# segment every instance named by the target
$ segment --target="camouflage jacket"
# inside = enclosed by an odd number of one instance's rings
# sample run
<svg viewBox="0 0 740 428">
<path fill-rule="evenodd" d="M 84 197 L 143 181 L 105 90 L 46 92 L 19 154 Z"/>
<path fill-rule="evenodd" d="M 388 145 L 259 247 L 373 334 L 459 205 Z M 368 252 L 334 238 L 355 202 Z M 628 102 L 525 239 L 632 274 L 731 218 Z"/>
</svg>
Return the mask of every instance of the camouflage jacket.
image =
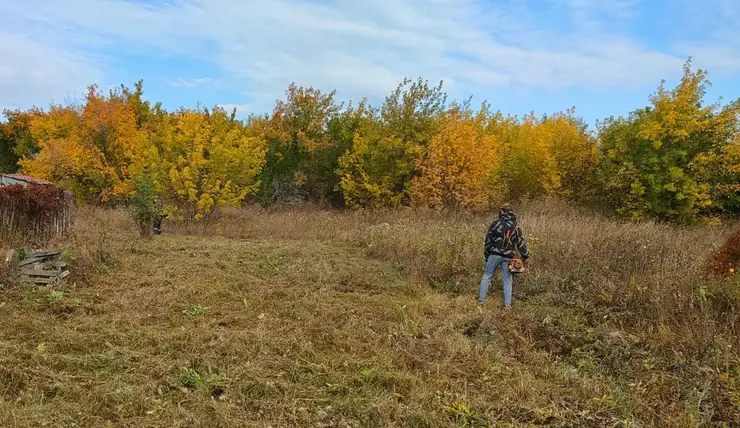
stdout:
<svg viewBox="0 0 740 428">
<path fill-rule="evenodd" d="M 519 252 L 522 258 L 525 262 L 529 257 L 529 253 L 524 235 L 520 227 L 518 226 L 515 214 L 511 212 L 504 212 L 498 219 L 491 224 L 487 232 L 484 247 L 484 255 L 487 260 L 490 255 L 498 255 L 502 257 L 511 259 L 515 257 L 515 250 Z"/>
</svg>

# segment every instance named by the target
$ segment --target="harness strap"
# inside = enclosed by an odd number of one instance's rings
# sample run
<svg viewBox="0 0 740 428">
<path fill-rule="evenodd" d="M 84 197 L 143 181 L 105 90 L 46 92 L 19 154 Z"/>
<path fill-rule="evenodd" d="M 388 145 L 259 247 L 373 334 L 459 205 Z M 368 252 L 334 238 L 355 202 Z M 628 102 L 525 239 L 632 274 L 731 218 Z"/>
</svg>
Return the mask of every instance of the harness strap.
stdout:
<svg viewBox="0 0 740 428">
<path fill-rule="evenodd" d="M 512 232 L 512 230 L 507 230 L 506 232 L 505 230 L 504 236 L 503 247 L 504 249 L 508 247 L 510 239 Z"/>
</svg>

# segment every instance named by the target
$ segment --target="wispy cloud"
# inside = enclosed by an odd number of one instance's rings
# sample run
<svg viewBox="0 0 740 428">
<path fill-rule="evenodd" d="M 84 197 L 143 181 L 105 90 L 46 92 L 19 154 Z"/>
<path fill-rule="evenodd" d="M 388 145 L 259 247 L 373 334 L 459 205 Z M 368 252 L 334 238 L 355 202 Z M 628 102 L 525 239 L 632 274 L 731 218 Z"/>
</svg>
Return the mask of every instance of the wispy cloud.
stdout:
<svg viewBox="0 0 740 428">
<path fill-rule="evenodd" d="M 713 72 L 717 72 L 737 75 L 740 71 L 740 37 L 737 32 L 740 27 L 740 2 L 733 0 L 709 0 L 701 2 L 682 0 L 679 4 L 684 17 L 692 17 L 692 19 L 686 19 L 682 29 L 684 33 L 704 36 L 691 39 L 676 40 L 673 44 L 674 49 L 684 55 L 693 57 L 700 66 L 710 68 Z"/>
<path fill-rule="evenodd" d="M 179 78 L 167 80 L 171 86 L 178 87 L 185 87 L 190 88 L 194 87 L 208 84 L 213 82 L 213 79 L 209 78 L 189 78 L 177 77 Z"/>
<path fill-rule="evenodd" d="M 83 91 L 87 85 L 101 78 L 104 73 L 104 66 L 90 57 L 62 47 L 39 42 L 22 34 L 8 33 L 0 30 L 0 101 L 0 109 L 34 105 L 45 106 L 50 102 L 63 103 Z M 72 91 L 79 91 L 75 95 Z"/>
<path fill-rule="evenodd" d="M 463 96 L 485 89 L 520 87 L 545 90 L 569 88 L 592 89 L 639 87 L 678 72 L 687 55 L 694 55 L 704 68 L 716 66 L 730 73 L 740 73 L 739 43 L 720 40 L 721 29 L 715 29 L 709 39 L 679 37 L 670 41 L 668 49 L 658 49 L 624 29 L 638 16 L 650 12 L 640 0 L 617 0 L 610 2 L 591 0 L 535 0 L 491 2 L 487 0 L 391 0 L 319 1 L 297 0 L 191 0 L 152 2 L 125 0 L 25 0 L 0 0 L 0 22 L 15 42 L 0 44 L 1 48 L 33 53 L 40 58 L 20 60 L 11 75 L 0 66 L 0 88 L 17 86 L 19 94 L 32 89 L 35 97 L 79 86 L 80 81 L 106 77 L 105 69 L 116 62 L 116 55 L 122 48 L 139 55 L 150 53 L 189 58 L 215 65 L 220 71 L 219 83 L 249 96 L 252 110 L 267 110 L 291 81 L 328 90 L 337 88 L 343 97 L 355 99 L 365 96 L 380 100 L 404 77 L 422 76 L 433 81 L 444 79 L 453 93 Z M 41 56 L 55 65 L 55 76 L 28 82 L 22 77 L 43 64 Z M 213 82 L 208 78 L 172 77 L 169 85 L 191 88 Z M 740 14 L 731 11 L 722 16 L 722 26 L 731 29 Z M 711 3 L 725 2 L 730 11 L 738 9 L 731 0 L 706 0 Z M 22 101 L 16 95 L 12 102 Z"/>
</svg>

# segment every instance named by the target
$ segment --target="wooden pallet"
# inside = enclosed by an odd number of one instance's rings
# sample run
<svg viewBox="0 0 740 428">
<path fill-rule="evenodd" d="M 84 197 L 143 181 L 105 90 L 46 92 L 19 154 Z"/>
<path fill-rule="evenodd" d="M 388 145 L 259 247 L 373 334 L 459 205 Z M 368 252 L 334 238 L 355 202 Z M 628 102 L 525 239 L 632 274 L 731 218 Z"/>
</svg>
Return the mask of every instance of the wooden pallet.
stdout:
<svg viewBox="0 0 740 428">
<path fill-rule="evenodd" d="M 35 252 L 27 253 L 25 258 L 17 263 L 17 268 L 22 280 L 32 282 L 38 285 L 52 286 L 70 276 L 67 263 L 61 260 L 61 251 L 40 251 Z"/>
</svg>

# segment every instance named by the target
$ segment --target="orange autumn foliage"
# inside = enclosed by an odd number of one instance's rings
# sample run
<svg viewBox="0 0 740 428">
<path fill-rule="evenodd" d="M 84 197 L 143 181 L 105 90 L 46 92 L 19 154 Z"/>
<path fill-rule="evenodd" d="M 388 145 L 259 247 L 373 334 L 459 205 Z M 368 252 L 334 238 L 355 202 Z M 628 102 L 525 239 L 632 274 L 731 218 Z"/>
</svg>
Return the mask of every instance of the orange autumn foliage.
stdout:
<svg viewBox="0 0 740 428">
<path fill-rule="evenodd" d="M 34 157 L 23 157 L 19 163 L 23 171 L 32 175 L 60 183 L 73 190 L 78 199 L 103 202 L 112 198 L 124 196 L 131 192 L 129 168 L 136 160 L 136 155 L 146 142 L 146 135 L 137 128 L 133 106 L 127 103 L 119 91 L 112 91 L 108 96 L 102 95 L 94 85 L 89 87 L 84 107 L 72 107 L 52 106 L 48 114 L 35 117 L 31 122 L 30 129 L 39 151 Z"/>
<path fill-rule="evenodd" d="M 490 205 L 490 188 L 494 170 L 500 162 L 499 149 L 493 136 L 486 133 L 486 112 L 484 108 L 476 115 L 469 109 L 453 109 L 441 119 L 439 132 L 430 139 L 424 154 L 417 163 L 419 174 L 412 182 L 412 199 L 416 204 L 434 207 L 477 209 Z"/>
</svg>

